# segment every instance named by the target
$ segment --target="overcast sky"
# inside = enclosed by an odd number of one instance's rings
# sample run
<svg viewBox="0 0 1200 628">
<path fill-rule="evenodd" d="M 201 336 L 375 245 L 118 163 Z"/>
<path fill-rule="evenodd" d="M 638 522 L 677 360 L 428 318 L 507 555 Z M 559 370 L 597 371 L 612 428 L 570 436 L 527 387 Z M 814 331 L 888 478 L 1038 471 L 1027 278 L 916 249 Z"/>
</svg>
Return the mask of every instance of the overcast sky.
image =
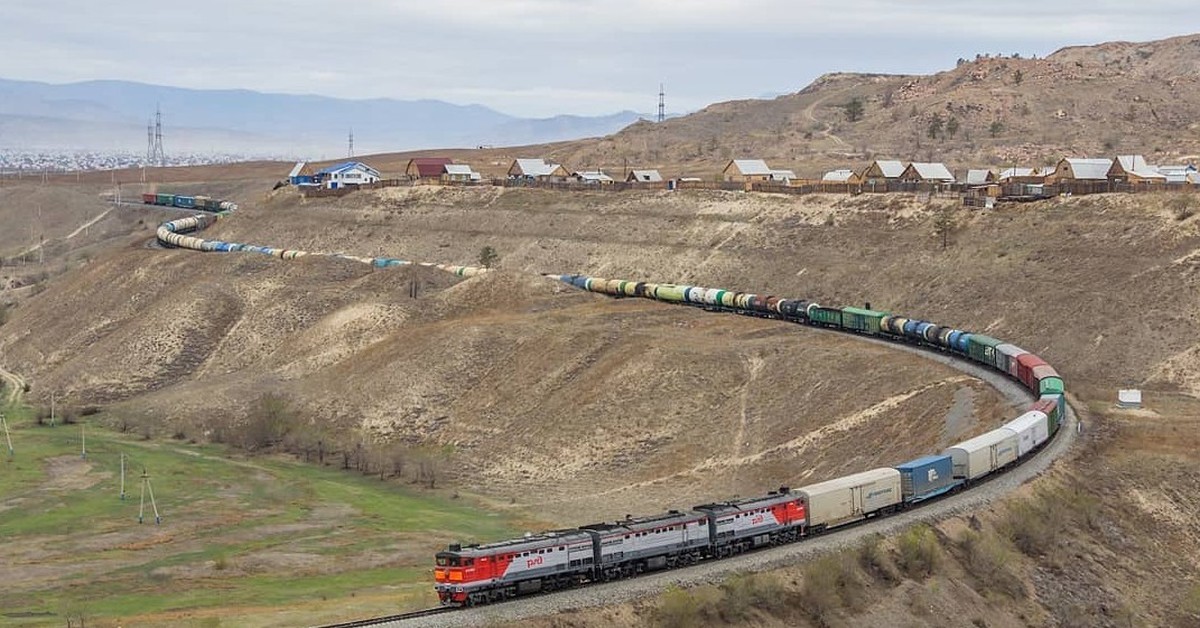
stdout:
<svg viewBox="0 0 1200 628">
<path fill-rule="evenodd" d="M 928 73 L 952 67 L 957 58 L 983 53 L 1045 55 L 1062 46 L 1117 40 L 1150 40 L 1200 31 L 1200 11 L 1188 0 L 1094 0 L 977 2 L 965 0 L 742 0 L 359 0 L 355 1 L 273 0 L 105 0 L 5 0 L 0 25 L 0 77 L 58 83 L 107 78 L 195 88 L 236 88 L 354 98 L 439 99 L 461 104 L 478 103 L 520 116 L 547 116 L 559 113 L 600 114 L 626 109 L 654 113 L 659 83 L 665 83 L 668 111 L 687 112 L 717 101 L 794 92 L 829 71 Z"/>
</svg>

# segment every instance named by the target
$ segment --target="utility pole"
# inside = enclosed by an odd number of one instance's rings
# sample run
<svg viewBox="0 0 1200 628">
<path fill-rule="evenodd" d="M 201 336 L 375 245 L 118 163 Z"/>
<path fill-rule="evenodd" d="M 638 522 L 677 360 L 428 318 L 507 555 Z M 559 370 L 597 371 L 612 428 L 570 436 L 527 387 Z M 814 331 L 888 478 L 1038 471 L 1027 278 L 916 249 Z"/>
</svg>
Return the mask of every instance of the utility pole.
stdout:
<svg viewBox="0 0 1200 628">
<path fill-rule="evenodd" d="M 141 493 L 141 503 L 140 501 L 138 520 L 139 524 L 144 523 L 144 507 L 146 494 L 149 492 L 151 502 L 155 518 L 156 525 L 161 524 L 161 518 L 158 512 L 149 476 L 143 467 Z"/>
<path fill-rule="evenodd" d="M 51 390 L 51 407 L 50 426 L 53 427 L 55 423 L 55 411 L 56 391 Z"/>
<path fill-rule="evenodd" d="M 120 454 L 120 493 L 119 497 L 122 502 L 125 498 L 125 455 L 122 451 Z"/>
<path fill-rule="evenodd" d="M 15 455 L 8 427 L 4 413 L 0 412 L 0 426 L 2 424 L 8 447 L 10 460 Z"/>
</svg>

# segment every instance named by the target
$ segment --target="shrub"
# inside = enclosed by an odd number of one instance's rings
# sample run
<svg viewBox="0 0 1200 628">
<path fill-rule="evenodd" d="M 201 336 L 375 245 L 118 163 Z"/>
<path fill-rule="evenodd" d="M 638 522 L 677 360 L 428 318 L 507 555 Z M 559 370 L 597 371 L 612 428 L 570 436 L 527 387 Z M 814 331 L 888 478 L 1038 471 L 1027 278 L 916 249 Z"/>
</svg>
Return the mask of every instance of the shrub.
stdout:
<svg viewBox="0 0 1200 628">
<path fill-rule="evenodd" d="M 726 580 L 720 587 L 723 597 L 719 611 L 722 618 L 732 623 L 747 620 L 752 610 L 757 609 L 773 615 L 778 615 L 787 608 L 791 594 L 776 576 L 769 574 L 738 574 Z"/>
<path fill-rule="evenodd" d="M 818 625 L 829 626 L 836 612 L 845 607 L 857 607 L 862 601 L 861 582 L 855 570 L 853 554 L 848 553 L 824 557 L 810 564 L 804 571 L 804 585 L 799 597 L 799 605 Z"/>
<path fill-rule="evenodd" d="M 1026 592 L 1023 583 L 1011 568 L 1013 554 L 995 534 L 985 534 L 966 529 L 959 537 L 958 544 L 963 554 L 963 564 L 966 570 L 977 579 L 984 589 L 997 591 L 1016 599 L 1023 598 Z"/>
<path fill-rule="evenodd" d="M 1044 556 L 1056 546 L 1063 513 L 1061 503 L 1048 494 L 1042 493 L 1032 499 L 1019 501 L 1010 505 L 1004 526 L 1012 542 L 1025 554 L 1032 557 Z"/>
<path fill-rule="evenodd" d="M 889 582 L 898 582 L 901 578 L 894 562 L 882 543 L 883 537 L 878 534 L 873 534 L 864 539 L 858 548 L 858 555 L 859 563 L 866 572 L 879 579 Z"/>
<path fill-rule="evenodd" d="M 693 591 L 672 587 L 662 595 L 660 604 L 652 614 L 652 623 L 656 626 L 661 626 L 665 628 L 688 628 L 709 623 L 706 619 L 715 615 L 715 611 L 720 594 L 713 588 L 704 588 Z"/>
<path fill-rule="evenodd" d="M 909 529 L 898 538 L 899 565 L 905 574 L 911 578 L 921 579 L 933 574 L 940 562 L 940 547 L 934 531 L 928 525 L 920 524 Z"/>
<path fill-rule="evenodd" d="M 1178 194 L 1172 198 L 1166 203 L 1167 207 L 1173 214 L 1177 221 L 1183 221 L 1195 215 L 1197 202 L 1194 194 Z"/>
</svg>

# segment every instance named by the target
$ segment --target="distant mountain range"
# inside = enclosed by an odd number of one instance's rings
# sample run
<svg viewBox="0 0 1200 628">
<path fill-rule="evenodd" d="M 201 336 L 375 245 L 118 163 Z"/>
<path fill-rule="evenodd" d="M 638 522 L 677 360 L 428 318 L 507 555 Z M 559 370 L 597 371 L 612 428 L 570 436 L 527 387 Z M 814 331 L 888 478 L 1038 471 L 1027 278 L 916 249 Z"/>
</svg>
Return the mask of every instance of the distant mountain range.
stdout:
<svg viewBox="0 0 1200 628">
<path fill-rule="evenodd" d="M 37 82 L 0 79 L 0 149 L 145 151 L 147 124 L 158 106 L 163 113 L 164 147 L 169 151 L 239 153 L 257 155 L 321 156 L 345 154 L 348 133 L 353 130 L 357 154 L 398 150 L 532 144 L 611 134 L 645 116 L 629 110 L 598 117 L 564 115 L 543 119 L 519 118 L 479 105 L 458 105 L 436 100 L 403 101 L 390 99 L 348 100 L 309 95 L 270 94 L 246 90 L 198 90 L 107 80 L 57 85 Z"/>
</svg>

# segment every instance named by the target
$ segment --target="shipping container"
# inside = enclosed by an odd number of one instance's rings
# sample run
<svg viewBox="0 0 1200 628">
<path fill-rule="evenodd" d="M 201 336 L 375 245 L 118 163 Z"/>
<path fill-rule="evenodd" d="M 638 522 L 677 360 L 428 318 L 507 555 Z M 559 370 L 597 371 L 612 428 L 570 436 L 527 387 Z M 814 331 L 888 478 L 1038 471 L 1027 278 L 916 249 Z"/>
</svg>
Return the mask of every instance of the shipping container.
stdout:
<svg viewBox="0 0 1200 628">
<path fill-rule="evenodd" d="M 1051 394 L 1062 394 L 1065 390 L 1063 381 L 1055 369 L 1048 365 L 1035 367 L 1032 371 L 1032 375 L 1037 385 L 1035 386 L 1030 385 L 1030 390 L 1040 395 Z"/>
<path fill-rule="evenodd" d="M 1030 353 L 1012 344 L 1005 343 L 996 346 L 998 368 L 1013 377 L 1019 380 L 1018 369 L 1019 364 L 1018 359 L 1019 356 Z"/>
<path fill-rule="evenodd" d="M 842 327 L 843 323 L 843 314 L 841 309 L 837 308 L 828 308 L 817 305 L 809 308 L 809 319 L 815 323 L 838 327 Z"/>
<path fill-rule="evenodd" d="M 1007 423 L 1003 427 L 1012 430 L 1017 436 L 1018 456 L 1024 456 L 1047 440 L 1049 436 L 1048 421 L 1047 415 L 1040 411 L 1033 410 L 1025 413 Z"/>
<path fill-rule="evenodd" d="M 972 334 L 968 336 L 967 342 L 968 348 L 967 352 L 970 357 L 977 361 L 997 369 L 996 347 L 1003 343 L 999 340 L 982 334 Z"/>
<path fill-rule="evenodd" d="M 953 460 L 951 456 L 943 454 L 926 456 L 895 466 L 901 475 L 901 489 L 904 502 L 911 503 L 931 498 L 949 492 L 961 484 L 953 478 Z"/>
<path fill-rule="evenodd" d="M 861 308 L 851 307 L 844 307 L 842 310 L 842 323 L 844 328 L 871 334 L 878 334 L 881 330 L 881 321 L 888 313 Z"/>
<path fill-rule="evenodd" d="M 879 468 L 804 487 L 797 491 L 804 499 L 810 529 L 816 532 L 826 528 L 857 520 L 877 513 L 894 511 L 902 499 L 900 472 L 892 468 Z"/>
<path fill-rule="evenodd" d="M 1012 430 L 1001 427 L 948 448 L 941 453 L 952 456 L 954 477 L 969 480 L 977 479 L 1011 463 L 1017 459 L 1017 436 Z"/>
</svg>

